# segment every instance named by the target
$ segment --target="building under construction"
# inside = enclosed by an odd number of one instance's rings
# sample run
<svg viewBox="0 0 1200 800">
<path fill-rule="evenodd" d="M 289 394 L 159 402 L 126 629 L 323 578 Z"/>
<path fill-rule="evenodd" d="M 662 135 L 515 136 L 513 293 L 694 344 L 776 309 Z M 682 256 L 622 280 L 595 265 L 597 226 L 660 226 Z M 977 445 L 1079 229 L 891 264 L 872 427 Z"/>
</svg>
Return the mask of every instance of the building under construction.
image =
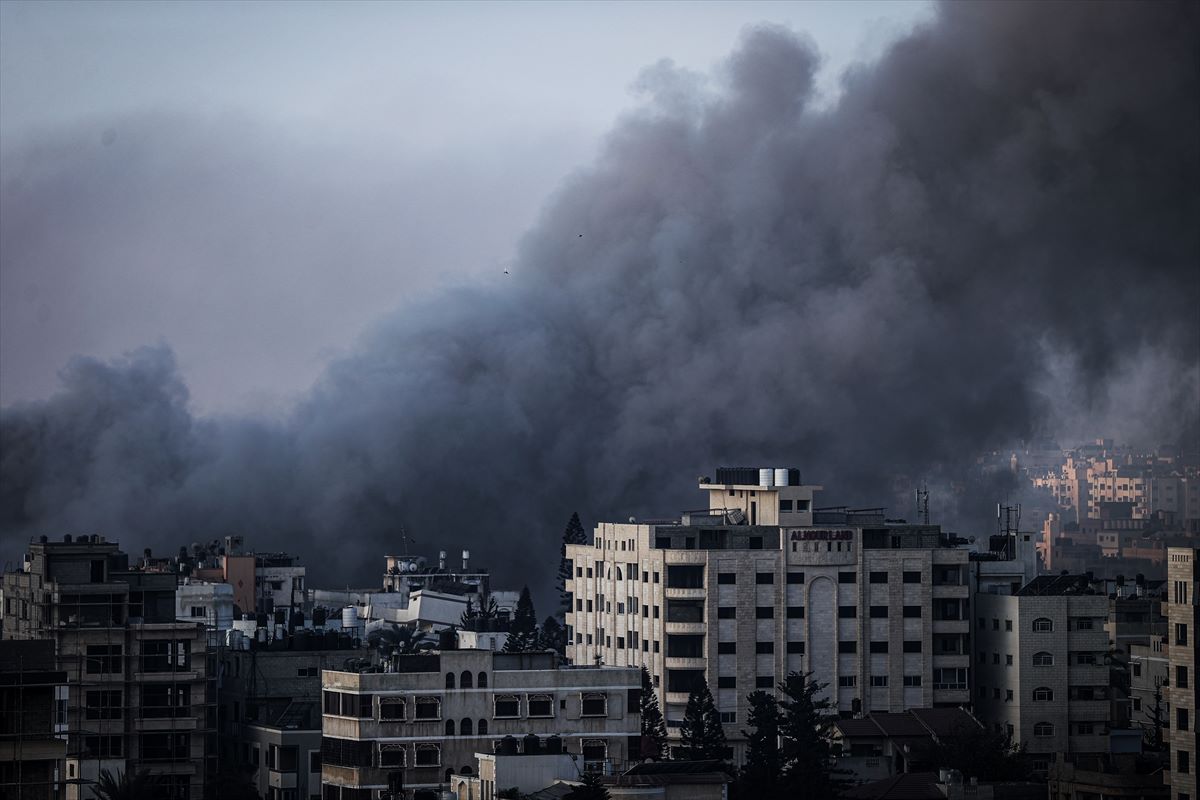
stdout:
<svg viewBox="0 0 1200 800">
<path fill-rule="evenodd" d="M 104 769 L 114 774 L 147 772 L 159 779 L 158 795 L 166 800 L 201 800 L 206 779 L 217 771 L 215 739 L 216 695 L 215 672 L 204 625 L 176 620 L 175 597 L 177 578 L 173 573 L 130 569 L 128 555 L 100 536 L 67 537 L 60 542 L 45 539 L 30 543 L 22 570 L 4 574 L 2 627 L 4 640 L 50 640 L 54 647 L 54 668 L 64 674 L 67 691 L 56 729 L 66 740 L 64 763 L 53 797 L 89 800 Z"/>
</svg>

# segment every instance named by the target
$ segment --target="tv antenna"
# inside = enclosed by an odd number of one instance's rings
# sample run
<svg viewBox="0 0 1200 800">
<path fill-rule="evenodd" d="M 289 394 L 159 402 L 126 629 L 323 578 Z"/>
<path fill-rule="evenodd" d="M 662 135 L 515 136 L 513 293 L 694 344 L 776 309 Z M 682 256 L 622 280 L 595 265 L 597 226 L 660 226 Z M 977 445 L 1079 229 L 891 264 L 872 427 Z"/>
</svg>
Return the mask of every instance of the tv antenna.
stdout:
<svg viewBox="0 0 1200 800">
<path fill-rule="evenodd" d="M 916 508 L 918 519 L 925 525 L 930 525 L 929 508 L 929 492 L 925 482 L 923 481 L 920 488 L 915 490 Z"/>
<path fill-rule="evenodd" d="M 1021 512 L 1021 505 L 1010 506 L 997 503 L 997 519 L 998 531 L 1007 536 L 1015 535 L 1018 531 Z"/>
</svg>

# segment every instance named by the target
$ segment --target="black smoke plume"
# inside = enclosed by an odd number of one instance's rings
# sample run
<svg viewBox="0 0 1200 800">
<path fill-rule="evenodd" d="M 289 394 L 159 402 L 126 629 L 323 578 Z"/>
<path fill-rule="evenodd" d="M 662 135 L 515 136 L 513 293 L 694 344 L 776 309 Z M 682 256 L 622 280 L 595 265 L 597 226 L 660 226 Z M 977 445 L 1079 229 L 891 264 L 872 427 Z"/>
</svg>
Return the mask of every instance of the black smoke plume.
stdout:
<svg viewBox="0 0 1200 800">
<path fill-rule="evenodd" d="M 0 525 L 10 558 L 32 534 L 102 533 L 131 547 L 166 547 L 238 532 L 257 545 L 303 553 L 319 579 L 370 585 L 403 525 L 426 552 L 465 546 L 509 584 L 551 584 L 561 527 L 576 508 L 587 524 L 696 505 L 692 480 L 718 464 L 800 466 L 807 481 L 827 484 L 832 500 L 898 505 L 921 477 L 949 482 L 979 451 L 1021 439 L 1087 430 L 1155 444 L 1196 423 L 1200 377 L 1200 243 L 1197 3 L 1058 3 L 951 3 L 872 65 L 846 75 L 843 97 L 830 109 L 811 105 L 817 54 L 806 40 L 776 26 L 750 29 L 723 68 L 705 77 L 659 63 L 639 79 L 646 103 L 615 126 L 594 164 L 565 182 L 530 233 L 507 280 L 447 293 L 378 321 L 353 354 L 334 361 L 310 394 L 282 421 L 195 417 L 168 347 L 147 347 L 114 364 L 81 358 L 64 369 L 62 391 L 45 401 L 6 408 L 0 418 Z M 935 516 L 965 526 L 986 518 L 995 496 L 934 496 Z"/>
</svg>

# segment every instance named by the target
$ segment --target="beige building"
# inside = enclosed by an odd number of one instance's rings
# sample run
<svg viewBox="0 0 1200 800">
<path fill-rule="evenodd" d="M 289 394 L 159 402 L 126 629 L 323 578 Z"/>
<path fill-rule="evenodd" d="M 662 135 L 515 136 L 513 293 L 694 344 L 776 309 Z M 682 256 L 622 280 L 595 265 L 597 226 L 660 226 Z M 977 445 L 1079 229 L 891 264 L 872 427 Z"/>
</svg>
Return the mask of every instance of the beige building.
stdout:
<svg viewBox="0 0 1200 800">
<path fill-rule="evenodd" d="M 162 779 L 163 800 L 200 800 L 207 772 L 214 768 L 207 739 L 210 707 L 205 627 L 175 620 L 175 574 L 129 571 L 127 555 L 99 536 L 66 538 L 61 542 L 31 542 L 23 570 L 4 574 L 3 639 L 53 639 L 59 669 L 66 673 L 68 689 L 65 728 L 68 746 L 65 760 L 66 800 L 90 799 L 101 769 L 123 772 L 146 770 Z"/>
<path fill-rule="evenodd" d="M 1196 725 L 1197 703 L 1196 671 L 1198 646 L 1197 635 L 1200 631 L 1200 548 L 1171 547 L 1168 552 L 1168 563 L 1166 609 L 1169 650 L 1169 686 L 1166 690 L 1169 707 L 1170 721 L 1168 733 L 1170 753 L 1169 780 L 1172 800 L 1194 800 L 1198 797 L 1196 776 L 1197 740 Z"/>
<path fill-rule="evenodd" d="M 1109 637 L 1104 628 L 1109 609 L 1109 597 L 1093 591 L 1086 576 L 1042 576 L 1011 595 L 979 593 L 975 595 L 975 712 L 980 721 L 1010 734 L 1033 758 L 1035 770 L 1047 770 L 1053 754 L 1107 752 L 1110 714 Z"/>
<path fill-rule="evenodd" d="M 648 667 L 658 690 L 670 733 L 677 735 L 691 688 L 702 675 L 712 691 L 736 757 L 747 718 L 746 696 L 757 689 L 772 689 L 791 671 L 812 672 L 841 712 L 899 711 L 912 707 L 953 706 L 969 703 L 968 553 L 935 526 L 901 524 L 883 519 L 882 509 L 861 511 L 813 509 L 813 497 L 822 487 L 802 484 L 796 470 L 719 469 L 716 480 L 702 479 L 700 489 L 708 494 L 708 509 L 668 521 L 598 524 L 592 544 L 567 546 L 574 576 L 566 584 L 573 603 L 567 617 L 572 663 Z"/>
<path fill-rule="evenodd" d="M 580 768 L 609 772 L 626 762 L 640 735 L 640 673 L 634 668 L 561 667 L 554 652 L 509 654 L 483 650 L 448 650 L 393 658 L 388 672 L 323 672 L 322 796 L 328 800 L 371 800 L 387 789 L 392 776 L 402 777 L 406 790 L 433 791 L 449 788 L 452 775 L 471 776 L 476 752 L 490 753 L 504 737 L 559 736 L 564 751 L 574 755 Z"/>
</svg>

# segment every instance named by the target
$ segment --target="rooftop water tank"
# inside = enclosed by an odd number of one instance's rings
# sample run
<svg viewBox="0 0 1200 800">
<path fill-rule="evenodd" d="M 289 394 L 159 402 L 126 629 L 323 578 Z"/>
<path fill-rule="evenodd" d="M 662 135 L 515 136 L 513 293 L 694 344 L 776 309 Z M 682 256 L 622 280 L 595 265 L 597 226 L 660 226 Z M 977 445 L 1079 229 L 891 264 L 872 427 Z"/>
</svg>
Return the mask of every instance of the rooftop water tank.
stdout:
<svg viewBox="0 0 1200 800">
<path fill-rule="evenodd" d="M 774 473 L 774 486 L 789 486 L 789 481 L 788 476 L 789 472 L 788 468 L 775 468 Z"/>
<path fill-rule="evenodd" d="M 342 612 L 342 627 L 349 635 L 354 635 L 358 627 L 358 614 L 356 606 L 346 606 Z"/>
<path fill-rule="evenodd" d="M 761 468 L 759 471 L 759 485 L 763 487 L 772 487 L 774 484 L 774 472 L 772 468 Z"/>
<path fill-rule="evenodd" d="M 541 742 L 536 734 L 531 733 L 523 737 L 523 751 L 525 755 L 536 755 L 540 753 L 541 747 Z"/>
</svg>

